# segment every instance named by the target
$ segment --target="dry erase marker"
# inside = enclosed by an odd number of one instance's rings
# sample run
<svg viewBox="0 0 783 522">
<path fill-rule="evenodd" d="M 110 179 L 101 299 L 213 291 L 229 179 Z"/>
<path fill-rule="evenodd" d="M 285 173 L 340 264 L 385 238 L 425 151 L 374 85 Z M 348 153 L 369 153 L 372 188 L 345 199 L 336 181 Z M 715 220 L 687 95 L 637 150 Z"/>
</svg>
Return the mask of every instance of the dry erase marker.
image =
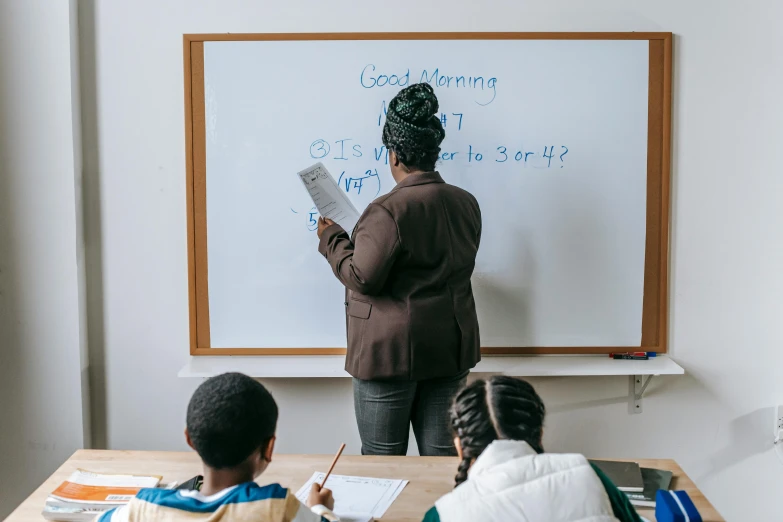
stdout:
<svg viewBox="0 0 783 522">
<path fill-rule="evenodd" d="M 632 353 L 628 353 L 622 354 L 621 352 L 616 354 L 610 354 L 611 358 L 617 360 L 648 360 L 649 358 L 646 353 L 636 354 Z"/>
</svg>

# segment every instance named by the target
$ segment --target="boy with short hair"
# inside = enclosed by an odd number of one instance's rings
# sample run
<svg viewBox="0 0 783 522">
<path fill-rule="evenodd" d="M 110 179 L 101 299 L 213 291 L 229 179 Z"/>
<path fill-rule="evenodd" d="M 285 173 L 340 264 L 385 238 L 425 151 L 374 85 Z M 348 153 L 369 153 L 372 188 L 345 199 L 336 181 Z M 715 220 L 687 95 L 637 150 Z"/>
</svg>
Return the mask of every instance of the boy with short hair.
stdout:
<svg viewBox="0 0 783 522">
<path fill-rule="evenodd" d="M 185 436 L 189 446 L 197 452 L 204 465 L 204 479 L 200 490 L 143 489 L 126 506 L 106 512 L 99 518 L 98 522 L 170 521 L 174 520 L 207 521 L 325 522 L 338 519 L 331 513 L 334 503 L 331 492 L 314 484 L 308 499 L 309 509 L 300 503 L 293 493 L 277 484 L 260 487 L 253 481 L 265 470 L 272 459 L 278 413 L 278 408 L 271 394 L 258 381 L 238 373 L 228 373 L 206 380 L 194 393 L 188 406 Z"/>
</svg>

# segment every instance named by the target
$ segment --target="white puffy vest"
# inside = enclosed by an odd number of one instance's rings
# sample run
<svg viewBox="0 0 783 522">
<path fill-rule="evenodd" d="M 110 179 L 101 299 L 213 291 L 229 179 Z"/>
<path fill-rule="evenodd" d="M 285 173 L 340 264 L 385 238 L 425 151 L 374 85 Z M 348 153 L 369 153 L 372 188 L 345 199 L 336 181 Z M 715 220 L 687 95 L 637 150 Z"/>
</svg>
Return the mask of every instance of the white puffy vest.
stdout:
<svg viewBox="0 0 783 522">
<path fill-rule="evenodd" d="M 600 480 L 584 456 L 575 454 L 537 454 L 526 442 L 502 440 L 493 442 L 479 457 L 469 471 L 468 480 L 435 503 L 441 522 L 616 522 L 608 496 Z"/>
</svg>

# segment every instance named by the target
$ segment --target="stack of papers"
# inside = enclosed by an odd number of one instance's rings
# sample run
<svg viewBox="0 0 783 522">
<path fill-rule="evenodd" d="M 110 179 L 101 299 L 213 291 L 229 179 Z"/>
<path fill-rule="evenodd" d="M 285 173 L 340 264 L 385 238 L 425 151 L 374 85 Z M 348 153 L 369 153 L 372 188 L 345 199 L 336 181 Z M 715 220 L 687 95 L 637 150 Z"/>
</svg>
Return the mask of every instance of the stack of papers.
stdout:
<svg viewBox="0 0 783 522">
<path fill-rule="evenodd" d="M 361 216 L 345 193 L 341 190 L 332 176 L 323 164 L 320 162 L 298 173 L 314 204 L 321 216 L 332 220 L 350 234 Z"/>
<path fill-rule="evenodd" d="M 409 482 L 405 480 L 401 480 L 335 475 L 330 475 L 325 487 L 333 491 L 335 502 L 334 514 L 339 516 L 342 522 L 365 522 L 381 518 Z M 322 481 L 326 474 L 317 472 L 301 487 L 296 496 L 300 501 L 305 502 L 313 483 Z"/>
<path fill-rule="evenodd" d="M 45 519 L 59 521 L 93 521 L 95 517 L 103 512 L 126 504 L 137 494 L 140 489 L 157 487 L 160 483 L 161 477 L 95 473 L 79 469 L 75 472 L 53 492 L 48 497 L 42 514 Z"/>
</svg>

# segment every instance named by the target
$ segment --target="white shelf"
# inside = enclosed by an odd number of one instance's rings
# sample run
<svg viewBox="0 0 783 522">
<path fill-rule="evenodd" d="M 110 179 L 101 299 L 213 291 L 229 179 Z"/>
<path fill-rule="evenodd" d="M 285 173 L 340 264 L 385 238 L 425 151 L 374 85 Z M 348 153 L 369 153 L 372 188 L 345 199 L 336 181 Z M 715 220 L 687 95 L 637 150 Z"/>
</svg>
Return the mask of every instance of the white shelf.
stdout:
<svg viewBox="0 0 783 522">
<path fill-rule="evenodd" d="M 627 360 L 613 360 L 605 356 L 485 356 L 472 372 L 479 373 L 495 373 L 521 377 L 605 376 L 683 375 L 685 370 L 669 357 L 662 355 L 645 361 Z M 178 376 L 185 378 L 206 378 L 226 372 L 239 372 L 258 378 L 345 378 L 350 377 L 344 369 L 345 356 L 200 356 L 190 357 L 187 364 L 179 371 Z"/>
<path fill-rule="evenodd" d="M 662 355 L 646 360 L 614 360 L 605 355 L 599 356 L 527 356 L 495 357 L 485 356 L 479 364 L 473 371 L 481 373 L 501 373 L 512 376 L 527 377 L 595 376 L 662 375 L 681 375 L 685 373 L 683 368 L 666 355 Z"/>
</svg>

